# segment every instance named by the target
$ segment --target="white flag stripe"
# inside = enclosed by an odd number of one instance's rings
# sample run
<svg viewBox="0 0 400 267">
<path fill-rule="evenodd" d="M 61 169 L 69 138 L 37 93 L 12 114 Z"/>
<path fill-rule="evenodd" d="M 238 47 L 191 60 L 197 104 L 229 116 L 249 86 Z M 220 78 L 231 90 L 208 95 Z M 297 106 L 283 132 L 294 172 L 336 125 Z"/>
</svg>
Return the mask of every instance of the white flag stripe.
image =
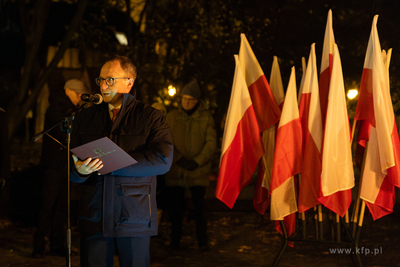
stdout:
<svg viewBox="0 0 400 267">
<path fill-rule="evenodd" d="M 395 165 L 395 161 L 392 142 L 391 139 L 391 135 L 393 131 L 394 119 L 394 114 L 392 105 L 387 77 L 387 69 L 383 62 L 381 48 L 376 25 L 377 24 L 378 14 L 374 18 L 370 41 L 368 45 L 367 51 L 371 51 L 368 54 L 370 55 L 369 62 L 365 62 L 364 68 L 368 68 L 372 69 L 373 93 L 374 110 L 377 133 L 379 151 L 380 157 L 381 171 L 385 174 L 387 174 L 386 170 Z"/>
<path fill-rule="evenodd" d="M 306 72 L 307 68 L 306 61 L 304 57 L 302 57 L 302 76 L 300 84 L 300 87 L 298 93 L 298 104 L 300 104 L 301 96 L 303 91 L 305 76 L 306 76 Z"/>
<path fill-rule="evenodd" d="M 322 143 L 323 132 L 321 112 L 319 94 L 318 75 L 316 63 L 315 48 L 315 43 L 313 43 L 311 47 L 310 58 L 309 63 L 310 61 L 311 67 L 307 66 L 307 72 L 310 70 L 309 76 L 310 74 L 309 81 L 306 76 L 305 83 L 303 90 L 307 92 L 311 92 L 310 108 L 309 113 L 308 128 L 311 135 L 319 151 L 321 151 Z M 310 84 L 306 84 L 307 81 Z"/>
<path fill-rule="evenodd" d="M 360 198 L 374 204 L 379 192 L 382 184 L 385 178 L 385 176 L 381 171 L 379 156 L 379 151 L 377 137 L 377 133 L 376 128 L 372 127 L 371 128 L 367 153 L 364 164 L 364 170 L 363 181 L 361 184 Z"/>
<path fill-rule="evenodd" d="M 234 55 L 236 65 L 234 78 L 233 82 L 231 98 L 229 103 L 230 103 L 227 114 L 222 144 L 221 159 L 224 154 L 226 150 L 230 145 L 236 133 L 238 125 L 243 116 L 246 111 L 252 104 L 251 100 L 246 83 L 244 79 L 244 75 L 239 63 L 238 55 Z M 241 103 L 233 103 L 233 99 L 241 101 Z"/>
<path fill-rule="evenodd" d="M 321 74 L 325 69 L 329 68 L 329 64 L 330 64 L 329 60 L 330 56 L 328 55 L 333 54 L 334 50 L 335 38 L 334 38 L 332 22 L 332 12 L 333 11 L 329 10 L 325 32 L 324 41 L 321 64 Z"/>
<path fill-rule="evenodd" d="M 393 107 L 391 101 L 388 74 L 388 65 L 390 61 L 391 53 L 388 55 L 382 51 L 377 30 L 377 22 L 378 16 L 376 15 L 373 20 L 370 38 L 369 39 L 364 65 L 364 69 L 372 70 L 372 89 L 374 112 L 376 127 L 371 127 L 366 158 L 364 165 L 363 181 L 362 183 L 360 197 L 361 198 L 371 203 L 375 203 L 376 199 L 379 194 L 381 186 L 387 174 L 387 169 L 395 165 L 394 150 L 391 138 L 393 132 L 394 116 Z"/>
<path fill-rule="evenodd" d="M 279 124 L 279 128 L 293 120 L 299 118 L 299 111 L 297 107 L 296 94 L 295 68 L 293 67 L 292 67 L 290 79 L 288 85 L 287 93 L 285 98 L 285 102 L 282 111 L 282 113 Z"/>
<path fill-rule="evenodd" d="M 324 196 L 328 196 L 339 191 L 350 189 L 354 186 L 354 177 L 350 137 L 350 133 L 349 124 L 346 101 L 344 84 L 340 56 L 337 46 L 336 44 L 333 56 L 333 65 L 328 98 L 327 117 L 324 135 L 324 141 L 322 161 L 321 188 Z"/>
<path fill-rule="evenodd" d="M 248 41 L 244 34 L 242 32 L 241 37 L 241 43 L 239 53 L 239 61 L 241 65 L 242 70 L 246 70 L 244 74 L 245 80 L 248 86 L 252 84 L 258 80 L 264 74 L 262 70 Z"/>
<path fill-rule="evenodd" d="M 294 181 L 294 177 L 291 177 L 284 182 L 281 186 L 276 189 L 272 191 L 271 195 L 270 214 L 270 220 L 283 220 L 283 218 L 297 211 L 297 203 L 295 191 Z"/>
<path fill-rule="evenodd" d="M 273 62 L 271 70 L 270 81 L 270 87 L 273 94 L 279 106 L 284 100 L 284 91 L 279 64 L 278 59 L 275 55 L 273 58 Z"/>
</svg>

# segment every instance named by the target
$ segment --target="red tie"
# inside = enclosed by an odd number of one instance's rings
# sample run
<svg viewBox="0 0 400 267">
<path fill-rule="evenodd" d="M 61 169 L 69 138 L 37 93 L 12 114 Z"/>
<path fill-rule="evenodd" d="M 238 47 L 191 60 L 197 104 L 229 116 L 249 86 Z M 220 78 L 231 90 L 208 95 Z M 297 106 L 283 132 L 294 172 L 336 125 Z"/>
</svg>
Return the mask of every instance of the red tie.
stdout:
<svg viewBox="0 0 400 267">
<path fill-rule="evenodd" d="M 113 124 L 116 119 L 120 111 L 120 109 L 112 109 L 113 115 L 112 120 L 112 122 Z"/>
</svg>

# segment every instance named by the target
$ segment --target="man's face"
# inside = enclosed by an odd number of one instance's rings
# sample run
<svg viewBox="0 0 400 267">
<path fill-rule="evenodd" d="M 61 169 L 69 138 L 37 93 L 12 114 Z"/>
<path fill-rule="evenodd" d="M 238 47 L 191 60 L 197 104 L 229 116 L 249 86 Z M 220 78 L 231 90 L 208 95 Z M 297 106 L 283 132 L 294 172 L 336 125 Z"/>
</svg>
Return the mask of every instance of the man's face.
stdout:
<svg viewBox="0 0 400 267">
<path fill-rule="evenodd" d="M 186 94 L 182 95 L 182 108 L 185 110 L 190 110 L 194 108 L 198 102 L 199 101 L 195 98 L 189 95 L 184 95 Z"/>
<path fill-rule="evenodd" d="M 122 104 L 122 98 L 124 93 L 129 93 L 133 85 L 134 79 L 114 79 L 114 84 L 110 86 L 103 80 L 100 86 L 100 90 L 103 97 L 104 102 L 109 103 L 115 106 Z M 110 77 L 117 78 L 131 78 L 122 68 L 119 61 L 110 61 L 105 63 L 101 69 L 99 78 L 105 79 Z"/>
</svg>

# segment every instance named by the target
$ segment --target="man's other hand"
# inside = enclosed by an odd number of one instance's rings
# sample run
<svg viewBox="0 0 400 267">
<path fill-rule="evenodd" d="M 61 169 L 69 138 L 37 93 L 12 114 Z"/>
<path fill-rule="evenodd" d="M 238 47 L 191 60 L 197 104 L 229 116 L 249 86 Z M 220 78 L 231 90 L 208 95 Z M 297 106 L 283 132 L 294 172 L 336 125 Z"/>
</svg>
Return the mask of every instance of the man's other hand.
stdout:
<svg viewBox="0 0 400 267">
<path fill-rule="evenodd" d="M 73 155 L 72 155 L 76 169 L 80 174 L 84 175 L 88 175 L 99 170 L 103 167 L 102 161 L 97 158 L 93 159 L 89 157 L 84 161 L 79 160 L 77 156 Z"/>
</svg>

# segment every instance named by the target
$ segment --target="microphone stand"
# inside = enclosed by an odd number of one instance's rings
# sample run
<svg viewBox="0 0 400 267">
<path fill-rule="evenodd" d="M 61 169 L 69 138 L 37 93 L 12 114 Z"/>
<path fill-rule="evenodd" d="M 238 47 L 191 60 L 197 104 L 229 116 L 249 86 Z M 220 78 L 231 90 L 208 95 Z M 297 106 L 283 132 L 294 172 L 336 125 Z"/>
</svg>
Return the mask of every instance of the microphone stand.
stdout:
<svg viewBox="0 0 400 267">
<path fill-rule="evenodd" d="M 66 143 L 67 143 L 66 150 L 67 148 L 67 208 L 68 213 L 67 216 L 67 229 L 66 234 L 67 238 L 67 259 L 66 266 L 71 267 L 71 250 L 72 242 L 70 224 L 70 174 L 71 176 L 70 169 L 71 165 L 70 160 L 70 146 L 72 127 L 72 121 L 74 120 L 75 114 L 79 113 L 82 110 L 88 107 L 88 103 L 83 103 L 79 108 L 74 111 L 72 111 L 69 115 L 65 117 L 53 126 L 48 129 L 41 132 L 35 135 L 32 139 L 35 142 L 41 138 L 46 134 L 56 141 L 62 145 L 59 141 L 49 135 L 48 132 L 50 131 L 59 125 L 62 125 L 62 130 L 67 133 Z"/>
</svg>

